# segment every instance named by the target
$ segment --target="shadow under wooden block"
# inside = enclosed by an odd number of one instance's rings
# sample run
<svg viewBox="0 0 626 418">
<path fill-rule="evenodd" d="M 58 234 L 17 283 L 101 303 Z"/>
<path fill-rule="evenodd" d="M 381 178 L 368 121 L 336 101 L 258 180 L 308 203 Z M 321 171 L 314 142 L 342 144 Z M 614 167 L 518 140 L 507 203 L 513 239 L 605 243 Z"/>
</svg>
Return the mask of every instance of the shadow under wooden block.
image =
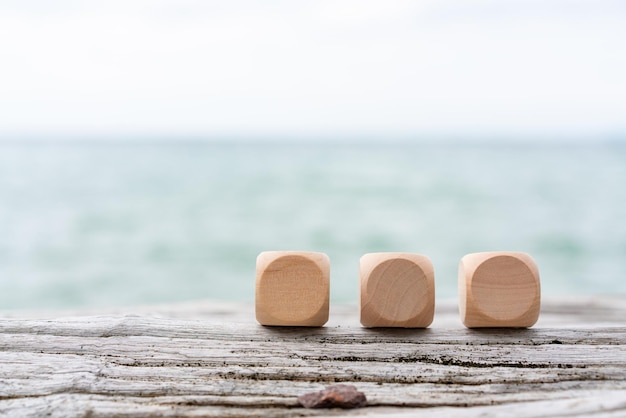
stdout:
<svg viewBox="0 0 626 418">
<path fill-rule="evenodd" d="M 459 267 L 459 307 L 462 323 L 469 328 L 490 327 L 513 327 L 522 328 L 529 327 L 535 324 L 539 316 L 540 308 L 540 283 L 538 267 L 530 255 L 519 252 L 484 252 L 469 254 L 462 258 Z"/>
<path fill-rule="evenodd" d="M 390 327 L 423 328 L 428 327 L 432 322 L 434 314 L 434 271 L 431 260 L 425 255 L 406 253 L 369 253 L 360 258 L 360 320 L 362 325 L 366 327 Z"/>
<path fill-rule="evenodd" d="M 282 251 L 263 252 L 257 257 L 256 272 L 256 317 L 258 322 L 263 325 L 276 326 L 323 326 L 328 320 L 330 283 L 330 264 L 327 254 L 312 252 Z"/>
</svg>

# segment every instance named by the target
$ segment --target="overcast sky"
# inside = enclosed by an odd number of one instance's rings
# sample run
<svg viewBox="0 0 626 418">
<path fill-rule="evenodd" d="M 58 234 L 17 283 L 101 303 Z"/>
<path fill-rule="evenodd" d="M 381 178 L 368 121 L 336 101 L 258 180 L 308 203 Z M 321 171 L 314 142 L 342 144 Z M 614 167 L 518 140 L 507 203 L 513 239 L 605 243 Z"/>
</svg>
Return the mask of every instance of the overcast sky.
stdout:
<svg viewBox="0 0 626 418">
<path fill-rule="evenodd" d="M 475 1 L 459 0 L 413 1 L 322 0 L 308 1 L 198 1 L 165 0 L 51 1 L 1 0 L 0 5 L 0 138 L 24 135 L 229 135 L 270 136 L 421 135 L 618 136 L 626 134 L 626 1 Z"/>
</svg>

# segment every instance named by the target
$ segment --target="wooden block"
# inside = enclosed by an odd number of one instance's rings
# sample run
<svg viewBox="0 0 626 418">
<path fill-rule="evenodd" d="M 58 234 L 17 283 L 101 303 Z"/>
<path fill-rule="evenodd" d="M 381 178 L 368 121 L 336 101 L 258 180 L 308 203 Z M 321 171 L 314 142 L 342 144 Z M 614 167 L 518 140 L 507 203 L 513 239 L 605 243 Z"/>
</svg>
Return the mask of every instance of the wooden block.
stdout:
<svg viewBox="0 0 626 418">
<path fill-rule="evenodd" d="M 434 270 L 431 260 L 426 256 L 418 254 L 404 253 L 370 253 L 362 256 L 360 260 L 360 320 L 362 325 L 366 327 L 390 327 L 423 328 L 428 327 L 432 322 L 434 314 Z"/>
<path fill-rule="evenodd" d="M 322 326 L 327 322 L 329 310 L 330 276 L 330 264 L 328 256 L 324 253 L 288 251 L 270 251 L 263 252 L 257 257 L 256 270 L 256 317 L 258 322 L 263 325 L 284 326 Z"/>
<path fill-rule="evenodd" d="M 459 268 L 459 305 L 461 318 L 464 325 L 470 328 L 489 327 L 529 327 L 535 324 L 538 318 L 540 309 L 540 283 L 538 267 L 530 255 L 519 252 L 484 252 L 465 255 L 461 260 Z"/>
</svg>

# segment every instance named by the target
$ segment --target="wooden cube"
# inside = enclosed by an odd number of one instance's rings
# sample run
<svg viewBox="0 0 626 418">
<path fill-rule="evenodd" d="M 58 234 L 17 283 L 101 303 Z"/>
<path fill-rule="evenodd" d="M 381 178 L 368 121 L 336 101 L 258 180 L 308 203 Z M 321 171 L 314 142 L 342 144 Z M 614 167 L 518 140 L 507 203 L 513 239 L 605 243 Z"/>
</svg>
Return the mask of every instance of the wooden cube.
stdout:
<svg viewBox="0 0 626 418">
<path fill-rule="evenodd" d="M 327 322 L 329 310 L 330 276 L 330 265 L 328 256 L 322 253 L 312 252 L 282 251 L 263 252 L 257 257 L 256 268 L 256 317 L 258 322 L 263 325 L 284 326 L 322 326 Z"/>
<path fill-rule="evenodd" d="M 404 253 L 370 253 L 362 256 L 360 260 L 360 320 L 362 325 L 366 327 L 390 327 L 423 328 L 428 327 L 432 322 L 434 314 L 434 270 L 431 260 L 426 256 L 418 254 Z"/>
<path fill-rule="evenodd" d="M 459 305 L 461 318 L 464 325 L 470 328 L 489 327 L 529 327 L 535 324 L 538 318 L 540 310 L 540 283 L 538 267 L 530 255 L 519 252 L 484 252 L 469 254 L 462 258 L 459 267 Z"/>
</svg>

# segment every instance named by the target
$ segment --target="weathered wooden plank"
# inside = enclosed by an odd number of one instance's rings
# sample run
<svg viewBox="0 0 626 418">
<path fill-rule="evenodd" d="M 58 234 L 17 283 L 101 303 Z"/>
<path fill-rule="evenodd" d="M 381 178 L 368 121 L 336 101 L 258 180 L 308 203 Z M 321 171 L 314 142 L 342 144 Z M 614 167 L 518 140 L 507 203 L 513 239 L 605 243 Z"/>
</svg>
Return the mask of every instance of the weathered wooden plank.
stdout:
<svg viewBox="0 0 626 418">
<path fill-rule="evenodd" d="M 241 305 L 221 306 L 214 311 L 207 307 L 201 314 L 186 307 L 139 314 L 64 317 L 53 319 L 28 319 L 16 317 L 0 319 L 0 414 L 15 416 L 242 416 L 296 416 L 346 414 L 355 415 L 404 415 L 426 408 L 430 416 L 486 416 L 510 413 L 519 416 L 569 415 L 626 416 L 626 332 L 624 306 L 611 300 L 604 304 L 587 300 L 579 302 L 579 309 L 563 303 L 564 314 L 558 315 L 558 303 L 546 324 L 565 323 L 566 327 L 541 327 L 525 330 L 475 330 L 435 327 L 427 330 L 367 329 L 354 325 L 355 313 L 343 306 L 345 322 L 322 328 L 265 328 L 240 315 Z M 296 396 L 336 381 L 353 383 L 368 396 L 370 407 L 350 412 L 309 410 L 297 407 Z M 583 321 L 585 326 L 572 326 L 586 306 L 591 306 L 598 325 Z M 444 306 L 442 322 L 455 320 L 453 308 Z M 227 321 L 229 308 L 235 321 Z"/>
<path fill-rule="evenodd" d="M 490 329 L 442 328 L 434 327 L 425 329 L 377 328 L 371 329 L 350 325 L 346 326 L 338 325 L 318 328 L 278 327 L 262 327 L 250 320 L 246 323 L 237 322 L 229 323 L 211 321 L 210 319 L 196 320 L 185 320 L 132 314 L 112 316 L 66 317 L 54 319 L 31 320 L 27 319 L 5 318 L 0 320 L 0 333 L 5 334 L 15 333 L 65 336 L 102 337 L 127 336 L 156 336 L 176 338 L 191 338 L 235 341 L 248 340 L 288 341 L 304 338 L 327 338 L 331 341 L 337 342 L 360 343 L 396 342 L 401 341 L 415 343 L 422 341 L 463 344 L 526 344 L 533 345 L 550 343 L 559 338 L 570 338 L 575 342 L 585 338 L 590 338 L 596 343 L 609 343 L 622 333 L 621 328 L 626 328 L 626 310 L 625 315 L 618 321 L 602 325 L 554 328 L 538 327 L 527 329 Z"/>
<path fill-rule="evenodd" d="M 216 323 L 254 323 L 254 302 L 231 302 L 197 301 L 175 304 L 132 307 L 118 307 L 64 311 L 0 311 L 0 318 L 41 319 L 45 318 L 56 319 L 63 317 L 78 316 L 123 315 L 133 314 L 143 316 L 206 320 Z M 597 296 L 585 298 L 563 298 L 542 300 L 540 319 L 535 327 L 557 327 L 613 326 L 617 325 L 626 326 L 626 306 L 623 296 Z M 462 328 L 456 300 L 445 299 L 436 301 L 436 314 L 431 328 Z M 354 304 L 331 304 L 329 326 L 359 326 L 358 317 L 358 306 Z"/>
</svg>

